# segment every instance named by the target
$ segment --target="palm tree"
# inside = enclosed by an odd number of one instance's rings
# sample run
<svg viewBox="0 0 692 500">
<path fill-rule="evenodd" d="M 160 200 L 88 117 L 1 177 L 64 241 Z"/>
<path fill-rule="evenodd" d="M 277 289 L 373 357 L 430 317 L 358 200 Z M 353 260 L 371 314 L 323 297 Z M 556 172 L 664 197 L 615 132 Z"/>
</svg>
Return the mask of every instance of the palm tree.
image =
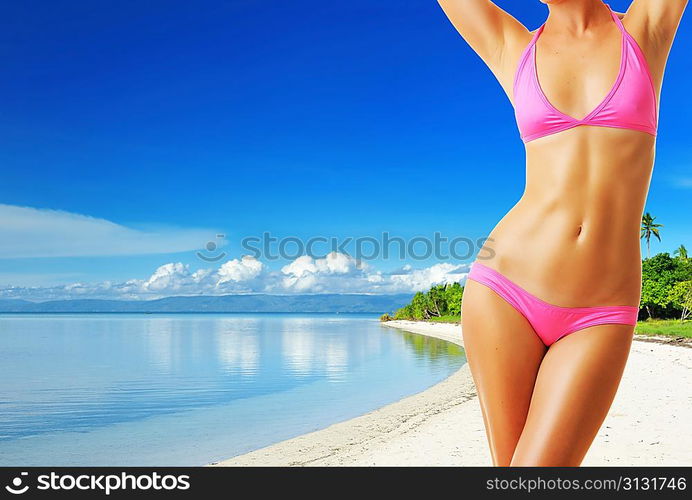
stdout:
<svg viewBox="0 0 692 500">
<path fill-rule="evenodd" d="M 685 246 L 681 244 L 674 252 L 674 255 L 678 256 L 681 260 L 687 260 L 688 258 L 688 254 L 687 250 Z"/>
<path fill-rule="evenodd" d="M 648 211 L 642 216 L 641 234 L 641 238 L 645 239 L 647 247 L 647 258 L 651 257 L 650 256 L 650 239 L 653 234 L 659 241 L 661 241 L 659 232 L 659 228 L 665 227 L 661 224 L 657 224 L 653 221 L 657 218 L 652 216 Z"/>
</svg>

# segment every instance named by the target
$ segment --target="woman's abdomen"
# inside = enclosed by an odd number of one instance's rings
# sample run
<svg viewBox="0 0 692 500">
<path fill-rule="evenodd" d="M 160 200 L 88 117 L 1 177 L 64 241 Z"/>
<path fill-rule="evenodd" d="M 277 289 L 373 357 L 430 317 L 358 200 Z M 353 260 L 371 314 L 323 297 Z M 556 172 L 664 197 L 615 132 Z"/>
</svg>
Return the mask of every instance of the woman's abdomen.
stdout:
<svg viewBox="0 0 692 500">
<path fill-rule="evenodd" d="M 638 305 L 641 288 L 640 224 L 649 184 L 654 156 L 655 137 L 635 131 L 585 126 L 527 143 L 526 187 L 522 197 L 490 233 L 488 241 L 478 255 L 478 259 L 545 301 L 564 307 L 585 307 L 615 305 Z"/>
<path fill-rule="evenodd" d="M 521 200 L 500 222 L 490 234 L 487 242 L 477 258 L 486 265 L 494 268 L 519 285 L 547 302 L 566 307 L 586 307 L 608 305 L 638 305 L 640 292 L 641 266 L 638 227 L 608 220 L 607 214 L 593 218 L 581 218 L 567 211 L 553 210 L 546 211 Z"/>
</svg>

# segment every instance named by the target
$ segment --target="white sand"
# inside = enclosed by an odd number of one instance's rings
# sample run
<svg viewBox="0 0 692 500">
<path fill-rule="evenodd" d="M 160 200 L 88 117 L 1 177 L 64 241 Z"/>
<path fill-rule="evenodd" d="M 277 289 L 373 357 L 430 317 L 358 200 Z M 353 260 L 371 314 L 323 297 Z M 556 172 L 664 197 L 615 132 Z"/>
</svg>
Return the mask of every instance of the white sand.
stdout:
<svg viewBox="0 0 692 500">
<path fill-rule="evenodd" d="M 491 465 L 480 409 L 468 367 L 464 365 L 461 369 L 442 382 L 418 394 L 406 398 L 365 415 L 216 464 L 223 466 L 372 466 L 428 466 Z M 692 436 L 688 427 L 692 419 L 692 385 L 689 380 L 692 361 L 692 348 L 636 340 L 634 344 L 621 385 L 611 410 L 585 460 L 583 465 L 692 465 Z M 391 321 L 387 325 L 461 344 L 461 328 L 457 325 L 401 321 Z"/>
</svg>

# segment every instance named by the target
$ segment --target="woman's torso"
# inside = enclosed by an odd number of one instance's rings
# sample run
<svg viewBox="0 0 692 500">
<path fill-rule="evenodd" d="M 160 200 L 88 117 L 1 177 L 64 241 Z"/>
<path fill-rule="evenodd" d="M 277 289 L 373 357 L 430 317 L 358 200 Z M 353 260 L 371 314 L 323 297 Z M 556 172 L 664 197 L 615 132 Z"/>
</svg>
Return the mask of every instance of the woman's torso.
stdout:
<svg viewBox="0 0 692 500">
<path fill-rule="evenodd" d="M 638 305 L 641 285 L 640 222 L 647 195 L 655 154 L 655 137 L 643 131 L 591 126 L 580 126 L 531 141 L 526 144 L 526 188 L 519 201 L 494 228 L 479 256 L 482 261 L 544 300 L 562 306 Z M 576 43 L 543 33 L 537 44 L 537 77 L 547 97 L 558 110 L 575 117 L 585 116 L 601 100 L 618 76 L 621 34 L 616 25 L 604 25 L 599 31 Z M 518 43 L 499 80 L 512 100 L 512 82 L 521 53 L 530 39 Z M 655 60 L 650 65 L 657 103 L 663 66 Z"/>
</svg>

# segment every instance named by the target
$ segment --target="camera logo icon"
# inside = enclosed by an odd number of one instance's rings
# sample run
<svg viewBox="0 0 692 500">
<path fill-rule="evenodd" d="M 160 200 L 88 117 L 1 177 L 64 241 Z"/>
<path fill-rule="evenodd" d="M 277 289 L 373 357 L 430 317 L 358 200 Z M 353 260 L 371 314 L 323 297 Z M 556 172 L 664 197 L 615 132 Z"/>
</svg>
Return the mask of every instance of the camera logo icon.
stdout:
<svg viewBox="0 0 692 500">
<path fill-rule="evenodd" d="M 198 258 L 207 262 L 216 262 L 226 257 L 226 252 L 221 252 L 215 255 L 215 253 L 219 246 L 216 241 L 208 241 L 205 246 L 206 253 L 201 252 L 197 252 Z M 217 234 L 215 239 L 219 240 L 219 243 L 223 244 L 225 238 L 225 234 Z"/>
<path fill-rule="evenodd" d="M 29 489 L 29 485 L 22 486 L 24 476 L 28 476 L 28 472 L 21 472 L 20 476 L 13 478 L 11 485 L 4 486 L 9 493 L 17 495 L 25 493 Z"/>
</svg>

